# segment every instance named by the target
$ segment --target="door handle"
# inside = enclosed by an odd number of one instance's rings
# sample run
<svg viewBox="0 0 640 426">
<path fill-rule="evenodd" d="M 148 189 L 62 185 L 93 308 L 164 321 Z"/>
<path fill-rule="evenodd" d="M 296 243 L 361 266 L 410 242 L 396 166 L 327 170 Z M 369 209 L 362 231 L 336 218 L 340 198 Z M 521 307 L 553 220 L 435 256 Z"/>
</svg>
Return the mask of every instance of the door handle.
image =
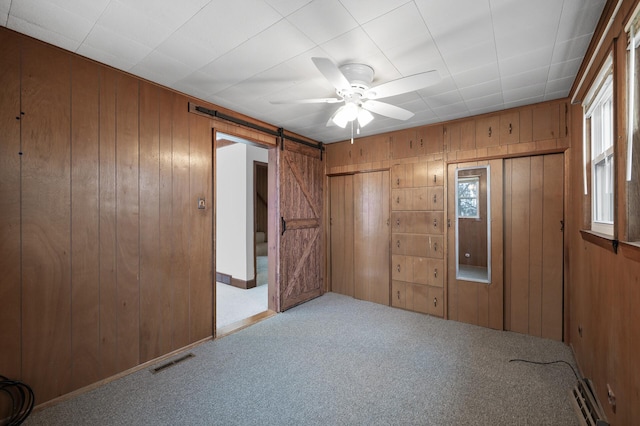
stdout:
<svg viewBox="0 0 640 426">
<path fill-rule="evenodd" d="M 286 230 L 286 222 L 284 218 L 284 217 L 281 216 L 281 235 L 285 235 L 284 234 Z"/>
</svg>

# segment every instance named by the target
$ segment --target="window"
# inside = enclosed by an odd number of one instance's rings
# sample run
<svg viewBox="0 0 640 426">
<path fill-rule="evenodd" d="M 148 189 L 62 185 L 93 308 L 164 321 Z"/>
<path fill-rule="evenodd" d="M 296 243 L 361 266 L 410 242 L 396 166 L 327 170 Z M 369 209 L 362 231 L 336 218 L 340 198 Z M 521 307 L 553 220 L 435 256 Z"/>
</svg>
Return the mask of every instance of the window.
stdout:
<svg viewBox="0 0 640 426">
<path fill-rule="evenodd" d="M 468 177 L 458 177 L 458 184 L 457 193 L 458 197 L 458 217 L 465 218 L 479 218 L 479 176 L 470 176 Z"/>
<path fill-rule="evenodd" d="M 640 105 L 640 44 L 639 17 L 636 16 L 627 30 L 629 31 L 628 80 L 627 88 L 628 92 L 627 127 L 627 142 L 625 171 L 626 177 L 627 219 L 626 240 L 633 242 L 640 242 L 640 125 L 639 121 Z"/>
<path fill-rule="evenodd" d="M 613 237 L 614 211 L 614 171 L 613 124 L 613 86 L 612 63 L 611 58 L 609 58 L 599 75 L 587 98 L 585 118 L 585 138 L 585 154 L 589 147 L 590 154 L 587 166 L 589 167 L 591 175 L 591 230 Z"/>
</svg>

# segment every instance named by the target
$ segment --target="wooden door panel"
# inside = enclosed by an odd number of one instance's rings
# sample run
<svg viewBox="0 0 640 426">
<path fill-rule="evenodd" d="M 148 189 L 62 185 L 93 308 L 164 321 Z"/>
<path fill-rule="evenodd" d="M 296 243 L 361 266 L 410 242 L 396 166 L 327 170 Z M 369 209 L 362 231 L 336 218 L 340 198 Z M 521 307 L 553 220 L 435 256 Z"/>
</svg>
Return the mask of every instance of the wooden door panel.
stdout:
<svg viewBox="0 0 640 426">
<path fill-rule="evenodd" d="M 324 265 L 321 233 L 322 225 L 322 191 L 323 167 L 319 150 L 284 140 L 282 149 L 278 149 L 280 181 L 279 203 L 280 211 L 279 298 L 279 310 L 283 311 L 292 307 L 321 295 L 324 289 L 323 278 Z"/>
<path fill-rule="evenodd" d="M 412 168 L 413 184 L 414 187 L 418 187 L 427 186 L 429 183 L 429 172 L 427 163 L 422 160 L 421 162 L 412 164 Z"/>
<path fill-rule="evenodd" d="M 389 305 L 390 293 L 389 266 L 390 217 L 389 210 L 389 171 L 379 171 L 381 172 L 362 173 L 354 176 L 354 261 L 355 275 L 354 292 L 356 298 L 382 304 Z M 393 191 L 405 191 L 401 189 Z"/>
<path fill-rule="evenodd" d="M 562 340 L 563 253 L 563 236 L 562 232 L 563 208 L 563 154 L 553 154 L 544 156 L 528 157 L 506 160 L 505 165 L 505 249 L 505 329 L 536 336 Z"/>
<path fill-rule="evenodd" d="M 426 183 L 427 186 L 440 186 L 440 187 L 444 185 L 444 166 L 442 161 L 432 161 L 428 163 L 428 169 Z"/>
<path fill-rule="evenodd" d="M 353 175 L 330 177 L 330 226 L 331 288 L 333 292 L 350 296 L 354 296 L 353 279 Z"/>
</svg>

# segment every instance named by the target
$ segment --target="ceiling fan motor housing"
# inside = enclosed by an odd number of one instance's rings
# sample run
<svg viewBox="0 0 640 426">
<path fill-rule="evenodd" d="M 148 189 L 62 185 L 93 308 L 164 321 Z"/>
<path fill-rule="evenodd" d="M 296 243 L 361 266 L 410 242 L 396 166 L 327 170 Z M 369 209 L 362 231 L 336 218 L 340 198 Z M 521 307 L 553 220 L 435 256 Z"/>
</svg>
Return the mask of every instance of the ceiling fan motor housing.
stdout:
<svg viewBox="0 0 640 426">
<path fill-rule="evenodd" d="M 352 86 L 356 86 L 358 88 L 362 87 L 362 88 L 366 89 L 370 88 L 374 76 L 374 72 L 373 68 L 367 65 L 363 64 L 346 64 L 339 67 L 340 70 L 348 80 Z"/>
</svg>

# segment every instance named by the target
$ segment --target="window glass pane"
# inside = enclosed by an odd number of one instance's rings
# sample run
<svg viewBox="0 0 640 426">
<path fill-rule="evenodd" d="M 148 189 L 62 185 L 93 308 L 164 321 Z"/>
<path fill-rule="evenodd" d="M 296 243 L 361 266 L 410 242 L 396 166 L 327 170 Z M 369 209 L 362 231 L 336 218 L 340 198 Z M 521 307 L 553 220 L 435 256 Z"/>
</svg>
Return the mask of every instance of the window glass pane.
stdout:
<svg viewBox="0 0 640 426">
<path fill-rule="evenodd" d="M 458 178 L 457 196 L 458 202 L 458 217 L 475 218 L 479 217 L 478 207 L 479 187 L 479 177 L 476 176 L 472 177 Z"/>
</svg>

